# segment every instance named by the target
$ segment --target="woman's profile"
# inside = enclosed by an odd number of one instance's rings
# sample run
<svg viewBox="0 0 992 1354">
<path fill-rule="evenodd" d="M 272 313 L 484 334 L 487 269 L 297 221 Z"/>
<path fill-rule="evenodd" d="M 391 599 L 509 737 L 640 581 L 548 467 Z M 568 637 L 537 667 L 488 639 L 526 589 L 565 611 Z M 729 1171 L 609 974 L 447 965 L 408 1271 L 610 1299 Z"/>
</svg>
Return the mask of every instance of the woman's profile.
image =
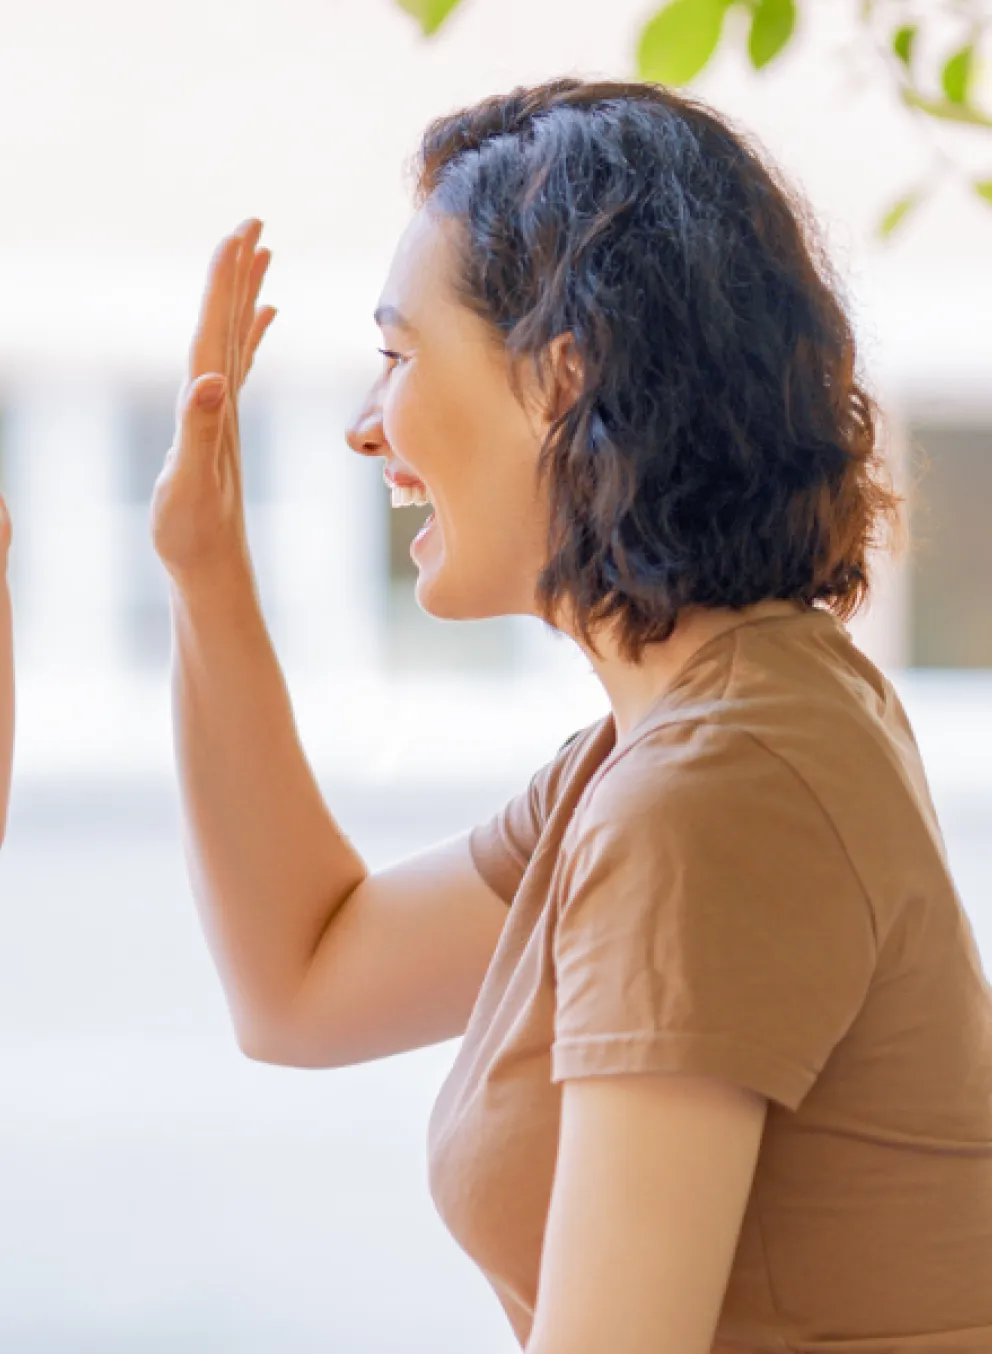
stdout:
<svg viewBox="0 0 992 1354">
<path fill-rule="evenodd" d="M 236 397 L 274 311 L 257 303 L 268 259 L 254 219 L 226 238 L 213 258 L 171 451 L 154 493 L 153 539 L 171 578 L 177 755 L 192 885 L 243 1050 L 257 1060 L 329 1069 L 464 1035 L 429 1124 L 430 1190 L 451 1232 L 486 1275 L 527 1354 L 627 1354 L 797 1350 L 809 1354 L 974 1354 L 992 1348 L 992 994 L 953 883 L 913 732 L 890 682 L 855 645 L 844 624 L 870 596 L 873 553 L 899 541 L 900 509 L 879 448 L 878 413 L 858 374 L 851 324 L 800 206 L 748 140 L 702 104 L 656 86 L 565 79 L 491 98 L 433 122 L 420 145 L 416 207 L 377 302 L 384 366 L 347 434 L 353 452 L 379 460 L 395 506 L 429 499 L 434 511 L 413 546 L 420 606 L 440 618 L 538 615 L 582 648 L 603 686 L 611 712 L 572 737 L 491 822 L 375 874 L 339 829 L 308 767 L 258 602 L 243 520 Z"/>
</svg>

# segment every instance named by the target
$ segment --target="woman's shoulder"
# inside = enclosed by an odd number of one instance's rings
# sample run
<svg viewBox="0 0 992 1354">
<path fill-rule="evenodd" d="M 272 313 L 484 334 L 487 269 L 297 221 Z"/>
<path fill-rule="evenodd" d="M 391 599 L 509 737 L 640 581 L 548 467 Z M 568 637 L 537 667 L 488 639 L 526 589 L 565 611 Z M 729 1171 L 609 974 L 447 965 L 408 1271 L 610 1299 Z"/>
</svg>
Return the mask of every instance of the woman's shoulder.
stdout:
<svg viewBox="0 0 992 1354">
<path fill-rule="evenodd" d="M 891 682 L 855 645 L 845 628 L 826 614 L 791 624 L 746 629 L 696 666 L 667 701 L 660 703 L 638 727 L 626 746 L 616 749 L 598 771 L 594 797 L 605 809 L 632 808 L 637 804 L 672 798 L 689 807 L 697 802 L 746 801 L 762 794 L 806 791 L 830 800 L 830 786 L 859 784 L 867 778 L 895 789 L 899 767 L 916 756 L 915 740 Z"/>
<path fill-rule="evenodd" d="M 655 820 L 662 809 L 669 818 L 699 812 L 711 814 L 718 804 L 751 798 L 759 788 L 773 782 L 779 791 L 790 778 L 787 769 L 753 732 L 737 723 L 724 723 L 699 715 L 652 724 L 604 763 L 589 790 L 585 806 L 587 819 L 604 818 L 629 822 L 647 818 Z"/>
</svg>

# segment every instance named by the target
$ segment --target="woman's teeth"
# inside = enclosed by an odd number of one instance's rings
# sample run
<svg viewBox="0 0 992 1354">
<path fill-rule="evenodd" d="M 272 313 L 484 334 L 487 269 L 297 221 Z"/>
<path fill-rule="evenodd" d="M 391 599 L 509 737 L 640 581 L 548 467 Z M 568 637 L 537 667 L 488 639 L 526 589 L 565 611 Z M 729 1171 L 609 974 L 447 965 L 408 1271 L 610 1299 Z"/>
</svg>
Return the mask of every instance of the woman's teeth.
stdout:
<svg viewBox="0 0 992 1354">
<path fill-rule="evenodd" d="M 431 501 L 425 489 L 408 486 L 391 486 L 391 507 L 396 508 L 408 506 L 427 506 Z"/>
</svg>

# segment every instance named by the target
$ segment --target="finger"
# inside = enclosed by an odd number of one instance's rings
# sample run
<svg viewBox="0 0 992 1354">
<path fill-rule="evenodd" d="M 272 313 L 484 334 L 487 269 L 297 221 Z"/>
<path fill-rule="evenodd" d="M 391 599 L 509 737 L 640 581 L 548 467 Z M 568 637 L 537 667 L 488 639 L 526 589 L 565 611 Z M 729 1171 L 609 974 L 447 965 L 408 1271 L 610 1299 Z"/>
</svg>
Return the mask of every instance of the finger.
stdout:
<svg viewBox="0 0 992 1354">
<path fill-rule="evenodd" d="M 242 331 L 242 319 L 247 299 L 250 277 L 263 224 L 259 219 L 252 219 L 247 224 L 238 254 L 233 303 L 230 319 L 230 357 L 228 369 L 235 377 L 241 366 L 240 342 Z"/>
<path fill-rule="evenodd" d="M 261 341 L 278 312 L 272 307 L 264 307 L 255 315 L 245 347 L 245 358 L 241 378 L 242 383 L 246 379 Z"/>
<path fill-rule="evenodd" d="M 226 411 L 227 379 L 221 372 L 209 372 L 188 383 L 173 447 L 169 451 L 173 460 L 202 472 L 216 467 Z"/>
<path fill-rule="evenodd" d="M 242 311 L 239 344 L 243 362 L 249 339 L 256 316 L 257 301 L 272 255 L 269 249 L 261 249 L 256 254 L 249 275 L 245 303 Z"/>
<path fill-rule="evenodd" d="M 248 221 L 222 240 L 211 261 L 197 325 L 190 351 L 189 364 L 189 376 L 192 381 L 210 371 L 225 371 L 228 357 L 230 336 L 230 320 L 237 274 L 237 264 L 243 236 L 252 223 Z"/>
<path fill-rule="evenodd" d="M 241 308 L 246 301 L 249 277 L 258 250 L 258 246 L 264 225 L 260 219 L 252 218 L 246 223 L 238 263 L 238 288 L 235 303 Z"/>
<path fill-rule="evenodd" d="M 212 258 L 201 302 L 200 311 L 190 350 L 189 361 L 189 379 L 194 380 L 206 371 L 223 369 L 226 358 L 229 310 L 239 243 L 235 236 L 227 236 L 219 245 Z"/>
</svg>

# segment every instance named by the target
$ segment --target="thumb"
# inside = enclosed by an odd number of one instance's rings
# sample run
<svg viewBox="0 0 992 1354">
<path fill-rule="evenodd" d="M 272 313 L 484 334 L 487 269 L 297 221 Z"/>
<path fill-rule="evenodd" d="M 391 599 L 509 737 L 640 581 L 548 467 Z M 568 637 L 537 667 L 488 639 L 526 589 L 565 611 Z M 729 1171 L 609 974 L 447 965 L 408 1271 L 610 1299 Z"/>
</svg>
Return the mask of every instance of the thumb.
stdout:
<svg viewBox="0 0 992 1354">
<path fill-rule="evenodd" d="M 216 373 L 209 373 L 196 380 L 193 384 L 194 397 L 198 405 L 205 409 L 215 409 L 222 403 L 226 389 L 226 381 L 223 375 Z"/>
<path fill-rule="evenodd" d="M 201 446 L 211 446 L 215 444 L 223 418 L 227 384 L 225 377 L 218 373 L 207 373 L 192 383 L 187 398 L 187 418 L 192 426 L 188 430 L 194 434 L 194 440 Z"/>
<path fill-rule="evenodd" d="M 190 382 L 180 396 L 175 440 L 166 459 L 167 464 L 186 463 L 189 467 L 198 466 L 201 470 L 214 465 L 213 455 L 218 447 L 224 417 L 227 383 L 223 373 L 207 373 Z"/>
<path fill-rule="evenodd" d="M 177 398 L 174 438 L 165 458 L 165 468 L 173 471 L 181 464 L 203 467 L 213 465 L 210 454 L 219 444 L 227 384 L 224 374 L 208 373 L 182 385 Z"/>
</svg>

